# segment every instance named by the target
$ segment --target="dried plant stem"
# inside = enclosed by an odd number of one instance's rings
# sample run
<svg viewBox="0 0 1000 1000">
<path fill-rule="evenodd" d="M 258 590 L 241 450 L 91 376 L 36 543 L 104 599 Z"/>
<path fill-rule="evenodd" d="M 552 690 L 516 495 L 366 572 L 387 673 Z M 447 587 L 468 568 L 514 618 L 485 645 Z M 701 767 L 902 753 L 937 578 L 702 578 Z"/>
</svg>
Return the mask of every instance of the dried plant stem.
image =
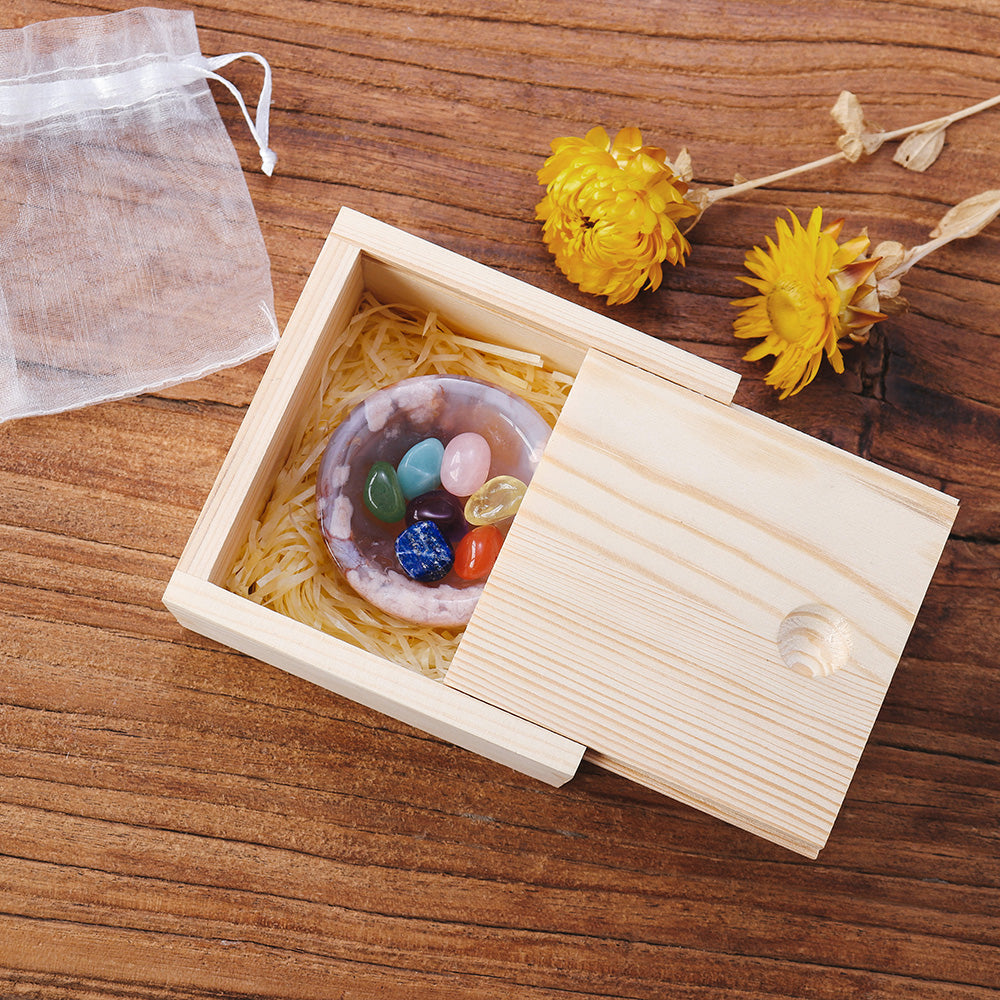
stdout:
<svg viewBox="0 0 1000 1000">
<path fill-rule="evenodd" d="M 825 157 L 760 178 L 741 182 L 728 187 L 706 191 L 705 197 L 705 207 L 727 198 L 737 196 L 760 187 L 772 184 L 806 172 L 850 159 L 845 152 L 839 151 Z M 951 114 L 888 132 L 877 133 L 879 144 L 903 138 L 913 133 L 943 129 L 960 120 L 1000 104 L 1000 94 Z"/>
<path fill-rule="evenodd" d="M 904 261 L 890 272 L 879 279 L 881 280 L 901 279 L 915 264 L 941 247 L 961 237 L 953 232 L 914 247 L 907 251 Z"/>
<path fill-rule="evenodd" d="M 716 189 L 708 191 L 706 195 L 707 205 L 713 204 L 726 198 L 732 197 L 791 177 L 847 159 L 842 151 L 819 159 L 760 178 L 739 183 L 726 188 Z"/>
<path fill-rule="evenodd" d="M 876 251 L 887 250 L 888 254 L 883 254 L 884 272 L 875 271 L 881 283 L 896 281 L 903 276 L 918 262 L 941 247 L 957 239 L 965 239 L 977 235 L 1000 215 L 1000 189 L 991 189 L 967 198 L 947 211 L 932 231 L 929 241 L 904 251 L 900 244 L 880 244 Z"/>
</svg>

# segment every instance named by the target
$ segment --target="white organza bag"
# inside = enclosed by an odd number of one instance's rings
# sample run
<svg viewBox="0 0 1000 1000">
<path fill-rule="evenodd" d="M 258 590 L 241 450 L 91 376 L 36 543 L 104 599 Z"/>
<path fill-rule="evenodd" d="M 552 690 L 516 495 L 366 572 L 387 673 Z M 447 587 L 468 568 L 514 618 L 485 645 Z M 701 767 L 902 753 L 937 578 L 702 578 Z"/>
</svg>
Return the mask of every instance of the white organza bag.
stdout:
<svg viewBox="0 0 1000 1000">
<path fill-rule="evenodd" d="M 4 180 L 0 193 L 0 420 L 55 412 L 150 391 L 236 365 L 273 348 L 278 338 L 268 257 L 240 164 L 206 81 L 218 79 L 235 94 L 261 151 L 264 172 L 270 174 L 276 159 L 266 143 L 271 69 L 259 55 L 244 53 L 207 59 L 201 55 L 192 13 L 144 8 L 106 15 L 49 21 L 0 33 L 0 147 L 3 151 Z M 236 89 L 214 71 L 245 54 L 259 60 L 266 71 L 254 123 Z"/>
</svg>

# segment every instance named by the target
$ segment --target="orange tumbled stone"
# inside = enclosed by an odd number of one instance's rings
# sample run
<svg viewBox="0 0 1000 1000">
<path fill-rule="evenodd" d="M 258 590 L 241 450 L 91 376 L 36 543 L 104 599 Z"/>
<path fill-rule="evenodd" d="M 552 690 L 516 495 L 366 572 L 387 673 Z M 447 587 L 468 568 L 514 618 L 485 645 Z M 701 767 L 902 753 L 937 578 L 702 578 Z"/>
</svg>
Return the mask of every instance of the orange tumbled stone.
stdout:
<svg viewBox="0 0 1000 1000">
<path fill-rule="evenodd" d="M 503 542 L 503 537 L 499 529 L 493 525 L 485 525 L 474 528 L 465 535 L 458 544 L 455 550 L 454 572 L 464 580 L 478 580 L 487 576 L 495 563 Z"/>
</svg>

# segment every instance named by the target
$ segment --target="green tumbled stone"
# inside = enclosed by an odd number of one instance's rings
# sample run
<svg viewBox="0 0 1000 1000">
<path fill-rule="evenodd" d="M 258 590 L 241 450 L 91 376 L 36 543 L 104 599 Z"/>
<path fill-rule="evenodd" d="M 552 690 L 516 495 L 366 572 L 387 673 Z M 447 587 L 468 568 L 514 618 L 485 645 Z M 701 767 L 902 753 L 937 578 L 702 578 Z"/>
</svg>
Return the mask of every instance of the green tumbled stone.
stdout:
<svg viewBox="0 0 1000 1000">
<path fill-rule="evenodd" d="M 386 462 L 377 462 L 372 465 L 365 482 L 363 494 L 364 503 L 373 516 L 386 523 L 394 523 L 402 520 L 405 514 L 406 503 L 393 466 Z"/>
</svg>

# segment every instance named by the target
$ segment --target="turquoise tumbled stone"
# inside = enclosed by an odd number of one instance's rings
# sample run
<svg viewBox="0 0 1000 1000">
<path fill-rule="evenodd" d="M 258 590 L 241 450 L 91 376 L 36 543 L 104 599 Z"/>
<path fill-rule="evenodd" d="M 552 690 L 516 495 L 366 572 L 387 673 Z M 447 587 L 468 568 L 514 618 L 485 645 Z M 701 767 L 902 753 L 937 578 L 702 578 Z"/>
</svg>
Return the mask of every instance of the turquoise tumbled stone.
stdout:
<svg viewBox="0 0 1000 1000">
<path fill-rule="evenodd" d="M 400 565 L 406 574 L 416 581 L 428 583 L 442 579 L 450 570 L 454 562 L 454 552 L 435 523 L 427 521 L 417 521 L 402 532 L 397 538 L 395 544 L 395 552 Z"/>
<path fill-rule="evenodd" d="M 395 471 L 389 462 L 376 462 L 371 467 L 365 482 L 363 492 L 364 503 L 373 516 L 386 523 L 394 523 L 402 520 L 405 514 L 406 504 Z"/>
<path fill-rule="evenodd" d="M 427 438 L 412 446 L 405 454 L 396 467 L 396 474 L 404 497 L 408 500 L 435 489 L 440 485 L 440 476 L 444 447 L 441 441 L 435 438 Z"/>
</svg>

